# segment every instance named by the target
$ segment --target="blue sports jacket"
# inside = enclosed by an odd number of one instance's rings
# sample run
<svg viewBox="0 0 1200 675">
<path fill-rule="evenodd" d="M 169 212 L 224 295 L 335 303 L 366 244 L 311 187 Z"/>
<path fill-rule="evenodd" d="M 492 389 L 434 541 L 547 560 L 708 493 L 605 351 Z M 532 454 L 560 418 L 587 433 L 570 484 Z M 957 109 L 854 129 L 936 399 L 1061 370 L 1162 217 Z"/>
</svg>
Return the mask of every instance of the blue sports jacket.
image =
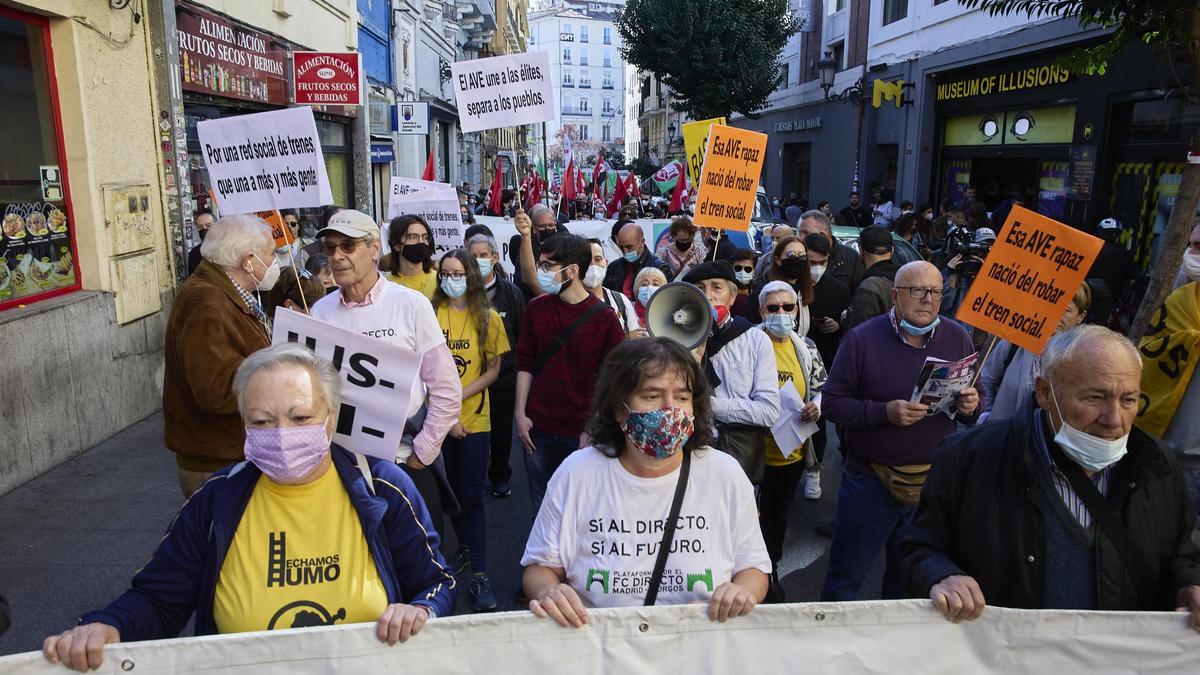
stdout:
<svg viewBox="0 0 1200 675">
<path fill-rule="evenodd" d="M 177 637 L 195 611 L 195 635 L 217 634 L 213 608 L 218 575 L 261 471 L 252 462 L 242 462 L 214 474 L 181 508 L 148 563 L 134 575 L 130 589 L 102 610 L 83 615 L 79 624 L 99 622 L 116 627 L 123 642 Z M 452 614 L 456 595 L 455 581 L 439 550 L 440 540 L 424 503 L 410 478 L 394 463 L 375 458 L 366 458 L 374 489 L 370 489 L 353 455 L 336 444 L 331 449 L 333 464 L 361 521 L 363 533 L 390 602 L 428 606 L 438 617 Z"/>
</svg>

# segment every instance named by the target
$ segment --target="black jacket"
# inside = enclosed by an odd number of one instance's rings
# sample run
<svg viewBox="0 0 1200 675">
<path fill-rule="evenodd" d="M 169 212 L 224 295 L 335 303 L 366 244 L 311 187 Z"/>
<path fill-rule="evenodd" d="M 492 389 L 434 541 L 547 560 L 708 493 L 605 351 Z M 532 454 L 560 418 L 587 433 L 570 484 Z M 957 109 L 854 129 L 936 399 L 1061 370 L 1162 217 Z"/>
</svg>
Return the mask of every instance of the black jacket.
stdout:
<svg viewBox="0 0 1200 675">
<path fill-rule="evenodd" d="M 11 616 L 9 606 L 7 602 L 3 596 L 0 596 L 0 635 L 7 631 L 11 624 Z"/>
<path fill-rule="evenodd" d="M 622 257 L 609 264 L 602 286 L 614 291 L 623 292 L 623 285 L 627 274 L 634 277 L 644 268 L 652 266 L 662 271 L 669 281 L 673 279 L 668 266 L 656 257 L 647 244 L 643 253 L 634 263 L 630 263 Z M 636 298 L 636 292 L 632 297 Z"/>
<path fill-rule="evenodd" d="M 814 300 L 810 308 L 810 327 L 807 335 L 815 344 L 827 368 L 831 367 L 839 343 L 846 330 L 843 326 L 837 332 L 829 334 L 821 333 L 817 328 L 818 319 L 824 317 L 831 318 L 840 323 L 843 311 L 849 307 L 852 297 L 849 287 L 844 283 L 826 272 L 814 287 Z"/>
<path fill-rule="evenodd" d="M 855 290 L 865 275 L 866 269 L 862 258 L 856 250 L 835 241 L 834 245 L 828 258 L 826 275 L 831 275 L 846 284 L 852 293 Z"/>
<path fill-rule="evenodd" d="M 1043 607 L 1045 544 L 1042 515 L 1033 499 L 1035 472 L 1047 470 L 1036 455 L 1032 433 L 1047 433 L 1035 427 L 1031 413 L 1008 420 L 990 423 L 950 436 L 941 443 L 913 522 L 901 548 L 909 595 L 927 598 L 930 588 L 948 575 L 969 575 L 978 582 L 988 605 L 1034 609 Z M 1191 539 L 1195 517 L 1180 468 L 1158 440 L 1134 427 L 1125 457 L 1110 469 L 1108 501 L 1126 526 L 1133 544 L 1158 572 L 1155 579 L 1135 579 L 1106 535 L 1096 536 L 1096 574 L 1098 609 L 1105 610 L 1169 611 L 1174 609 L 1177 589 L 1200 584 L 1200 553 Z"/>
<path fill-rule="evenodd" d="M 500 388 L 515 386 L 516 374 L 515 356 L 520 327 L 526 304 L 524 293 L 513 283 L 497 275 L 495 283 L 488 293 L 491 305 L 501 316 L 511 350 L 502 357 L 501 368 L 498 378 L 492 386 Z"/>
<path fill-rule="evenodd" d="M 890 294 L 899 265 L 891 259 L 875 263 L 869 268 L 854 292 L 847 317 L 843 324 L 843 331 L 847 332 L 865 321 L 888 311 L 893 305 Z"/>
<path fill-rule="evenodd" d="M 874 219 L 872 209 L 865 205 L 860 204 L 858 208 L 854 209 L 849 206 L 842 209 L 838 215 L 839 224 L 843 226 L 859 228 L 860 229 L 870 226 L 874 224 Z"/>
</svg>

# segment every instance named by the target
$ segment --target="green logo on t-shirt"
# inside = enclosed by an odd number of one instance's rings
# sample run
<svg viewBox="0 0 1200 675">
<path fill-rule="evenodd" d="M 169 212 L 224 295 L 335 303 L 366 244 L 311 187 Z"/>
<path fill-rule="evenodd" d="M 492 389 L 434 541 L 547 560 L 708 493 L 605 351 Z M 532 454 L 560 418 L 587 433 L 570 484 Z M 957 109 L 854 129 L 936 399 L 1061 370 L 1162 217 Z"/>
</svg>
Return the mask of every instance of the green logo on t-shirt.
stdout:
<svg viewBox="0 0 1200 675">
<path fill-rule="evenodd" d="M 697 583 L 704 583 L 710 593 L 714 591 L 713 580 L 713 576 L 711 568 L 707 568 L 703 574 L 687 574 L 687 589 L 689 592 L 693 591 Z"/>
<path fill-rule="evenodd" d="M 585 591 L 590 592 L 591 588 L 594 583 L 598 583 L 601 588 L 600 592 L 607 595 L 610 591 L 610 582 L 611 572 L 608 570 L 604 570 L 593 568 L 589 568 L 585 585 Z"/>
</svg>

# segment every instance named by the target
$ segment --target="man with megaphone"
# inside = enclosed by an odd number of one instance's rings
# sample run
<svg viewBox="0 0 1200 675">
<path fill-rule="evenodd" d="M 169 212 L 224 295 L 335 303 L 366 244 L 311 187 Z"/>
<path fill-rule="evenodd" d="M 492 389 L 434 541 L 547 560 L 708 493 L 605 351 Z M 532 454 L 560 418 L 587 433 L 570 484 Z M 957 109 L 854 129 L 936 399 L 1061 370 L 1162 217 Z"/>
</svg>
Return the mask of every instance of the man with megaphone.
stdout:
<svg viewBox="0 0 1200 675">
<path fill-rule="evenodd" d="M 646 310 L 646 327 L 651 336 L 672 338 L 700 355 L 705 373 L 714 389 L 712 407 L 718 433 L 718 447 L 737 458 L 752 483 L 758 486 L 764 474 L 765 436 L 780 414 L 776 363 L 770 338 L 763 331 L 753 330 L 749 321 L 729 312 L 738 294 L 733 267 L 723 260 L 696 265 L 684 278 L 684 283 L 669 283 L 653 295 Z"/>
</svg>

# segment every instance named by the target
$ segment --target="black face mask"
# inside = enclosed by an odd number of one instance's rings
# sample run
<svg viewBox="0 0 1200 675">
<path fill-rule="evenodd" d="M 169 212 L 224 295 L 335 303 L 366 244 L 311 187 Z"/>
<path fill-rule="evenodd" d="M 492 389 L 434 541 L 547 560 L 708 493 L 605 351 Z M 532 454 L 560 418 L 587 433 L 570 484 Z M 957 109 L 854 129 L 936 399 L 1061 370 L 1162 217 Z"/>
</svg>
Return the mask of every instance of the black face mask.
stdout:
<svg viewBox="0 0 1200 675">
<path fill-rule="evenodd" d="M 404 259 L 414 264 L 426 262 L 430 259 L 432 252 L 431 247 L 427 244 L 422 243 L 418 244 L 412 244 L 404 245 L 401 250 L 401 254 Z"/>
<path fill-rule="evenodd" d="M 804 258 L 794 257 L 784 258 L 780 265 L 780 270 L 786 278 L 793 279 L 800 279 L 807 266 L 807 260 Z"/>
<path fill-rule="evenodd" d="M 208 228 L 203 228 L 205 229 L 199 229 L 198 232 L 199 239 L 202 241 L 204 240 L 207 234 L 208 230 Z"/>
<path fill-rule="evenodd" d="M 688 240 L 684 241 L 676 240 L 675 243 L 676 248 L 681 251 L 687 251 L 691 248 L 693 244 L 693 240 Z"/>
</svg>

